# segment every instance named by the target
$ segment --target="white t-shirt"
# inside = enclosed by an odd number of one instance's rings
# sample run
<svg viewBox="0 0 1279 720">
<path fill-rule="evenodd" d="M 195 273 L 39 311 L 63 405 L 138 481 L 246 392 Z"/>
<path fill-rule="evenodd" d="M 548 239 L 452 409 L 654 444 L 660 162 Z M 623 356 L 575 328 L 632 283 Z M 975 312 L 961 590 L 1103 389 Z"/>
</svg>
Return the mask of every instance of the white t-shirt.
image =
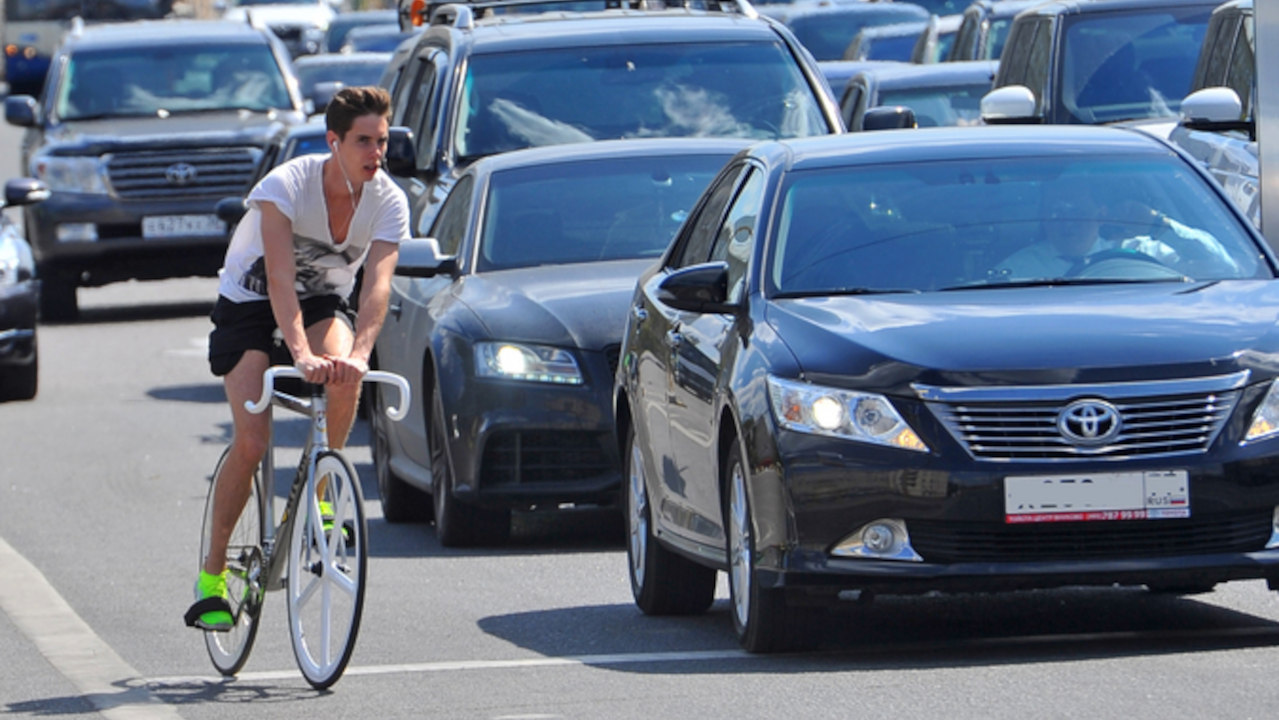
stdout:
<svg viewBox="0 0 1279 720">
<path fill-rule="evenodd" d="M 372 242 L 376 240 L 398 243 L 409 237 L 407 201 L 403 193 L 384 171 L 379 170 L 372 181 L 365 183 L 345 241 L 337 245 L 330 234 L 323 190 L 323 165 L 332 156 L 325 154 L 310 154 L 293 159 L 275 168 L 252 189 L 248 197 L 249 209 L 233 233 L 220 274 L 219 294 L 236 303 L 268 299 L 262 239 L 260 202 L 272 202 L 292 223 L 297 292 L 300 298 L 329 294 L 348 296 L 353 290 L 357 271 L 362 264 Z"/>
</svg>

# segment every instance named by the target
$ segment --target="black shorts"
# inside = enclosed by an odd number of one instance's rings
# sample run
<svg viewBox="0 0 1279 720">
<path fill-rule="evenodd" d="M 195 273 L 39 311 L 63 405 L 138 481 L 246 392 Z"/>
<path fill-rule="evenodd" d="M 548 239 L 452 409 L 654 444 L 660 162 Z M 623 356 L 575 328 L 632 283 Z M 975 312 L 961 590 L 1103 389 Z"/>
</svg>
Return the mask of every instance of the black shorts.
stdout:
<svg viewBox="0 0 1279 720">
<path fill-rule="evenodd" d="M 223 296 L 219 296 L 210 317 L 216 327 L 210 332 L 208 357 L 212 373 L 217 376 L 224 376 L 234 368 L 246 350 L 259 350 L 270 355 L 272 364 L 292 364 L 291 353 L 274 335 L 277 326 L 269 300 L 235 303 Z M 344 319 L 352 329 L 355 323 L 355 314 L 345 299 L 335 295 L 322 295 L 301 299 L 301 306 L 304 326 L 308 328 L 321 321 L 335 317 Z"/>
</svg>

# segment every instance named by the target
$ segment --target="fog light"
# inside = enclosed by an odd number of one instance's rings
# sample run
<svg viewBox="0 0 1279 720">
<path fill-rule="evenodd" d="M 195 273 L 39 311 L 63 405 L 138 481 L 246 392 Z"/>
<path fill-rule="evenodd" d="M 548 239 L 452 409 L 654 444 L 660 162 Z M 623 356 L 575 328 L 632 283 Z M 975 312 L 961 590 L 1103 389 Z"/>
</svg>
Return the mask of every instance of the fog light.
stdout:
<svg viewBox="0 0 1279 720">
<path fill-rule="evenodd" d="M 56 232 L 58 242 L 95 242 L 99 239 L 96 225 L 92 223 L 67 223 L 63 224 L 58 224 Z"/>
<path fill-rule="evenodd" d="M 831 554 L 836 556 L 871 559 L 896 560 L 914 562 L 923 562 L 922 558 L 912 549 L 904 521 L 896 518 L 877 519 L 863 526 L 836 545 Z"/>
</svg>

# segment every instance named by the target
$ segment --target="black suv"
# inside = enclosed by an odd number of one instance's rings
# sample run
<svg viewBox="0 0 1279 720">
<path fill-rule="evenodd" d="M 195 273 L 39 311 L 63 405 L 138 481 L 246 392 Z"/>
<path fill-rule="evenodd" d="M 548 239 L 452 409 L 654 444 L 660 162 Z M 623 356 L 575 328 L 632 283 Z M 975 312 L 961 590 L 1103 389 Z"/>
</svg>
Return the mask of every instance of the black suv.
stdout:
<svg viewBox="0 0 1279 720">
<path fill-rule="evenodd" d="M 402 23 L 429 24 L 415 43 L 400 47 L 380 83 L 393 93 L 393 124 L 409 127 L 416 139 L 416 168 L 402 182 L 411 200 L 413 230 L 425 235 L 440 203 L 462 168 L 481 156 L 527 147 L 606 139 L 672 136 L 706 136 L 778 139 L 842 132 L 837 106 L 828 97 L 815 61 L 783 25 L 759 16 L 747 2 L 709 3 L 706 9 L 670 8 L 650 10 L 585 3 L 538 2 L 536 7 L 517 1 L 423 6 L 415 8 L 403 4 Z"/>
<path fill-rule="evenodd" d="M 226 249 L 227 227 L 213 212 L 218 199 L 246 193 L 271 139 L 305 118 L 304 103 L 292 82 L 287 50 L 267 29 L 232 22 L 161 20 L 73 28 L 56 52 L 42 97 L 10 96 L 5 103 L 6 121 L 28 129 L 23 145 L 23 167 L 52 191 L 48 201 L 25 208 L 25 227 L 42 279 L 41 310 L 45 320 L 68 320 L 77 314 L 76 288 L 126 280 L 216 275 Z"/>
</svg>

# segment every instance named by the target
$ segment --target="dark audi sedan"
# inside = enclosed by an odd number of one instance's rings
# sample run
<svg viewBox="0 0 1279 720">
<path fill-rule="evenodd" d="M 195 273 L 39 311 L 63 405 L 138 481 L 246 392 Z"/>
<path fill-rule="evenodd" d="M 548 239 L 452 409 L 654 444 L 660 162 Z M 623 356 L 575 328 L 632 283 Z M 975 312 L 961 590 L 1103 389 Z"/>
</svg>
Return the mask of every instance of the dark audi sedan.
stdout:
<svg viewBox="0 0 1279 720">
<path fill-rule="evenodd" d="M 888 594 L 1011 590 L 1076 585 L 1144 585 L 1152 590 L 1190 593 L 1244 577 L 1279 582 L 1279 290 L 1274 257 L 1250 224 L 1201 170 L 1159 139 L 1117 127 L 1002 127 L 905 130 L 759 144 L 732 160 L 709 187 L 661 260 L 641 276 L 632 301 L 615 386 L 618 429 L 627 466 L 630 574 L 636 603 L 649 614 L 700 612 L 713 601 L 716 570 L 727 570 L 736 631 L 747 650 L 770 651 L 801 644 L 818 605 Z"/>
</svg>

